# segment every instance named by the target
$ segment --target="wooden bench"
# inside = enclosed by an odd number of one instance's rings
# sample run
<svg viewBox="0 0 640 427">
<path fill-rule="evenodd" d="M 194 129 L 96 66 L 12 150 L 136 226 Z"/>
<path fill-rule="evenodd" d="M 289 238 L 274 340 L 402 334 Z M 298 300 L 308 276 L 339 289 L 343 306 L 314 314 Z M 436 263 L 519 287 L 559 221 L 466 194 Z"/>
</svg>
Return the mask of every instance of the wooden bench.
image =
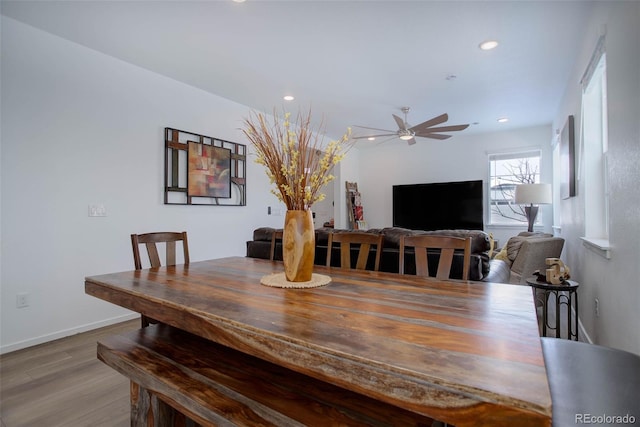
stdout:
<svg viewBox="0 0 640 427">
<path fill-rule="evenodd" d="M 131 380 L 131 426 L 171 426 L 197 424 L 205 426 L 378 426 L 432 426 L 431 419 L 318 380 L 223 346 L 166 325 L 154 325 L 130 333 L 109 337 L 98 342 L 98 358 Z"/>
</svg>

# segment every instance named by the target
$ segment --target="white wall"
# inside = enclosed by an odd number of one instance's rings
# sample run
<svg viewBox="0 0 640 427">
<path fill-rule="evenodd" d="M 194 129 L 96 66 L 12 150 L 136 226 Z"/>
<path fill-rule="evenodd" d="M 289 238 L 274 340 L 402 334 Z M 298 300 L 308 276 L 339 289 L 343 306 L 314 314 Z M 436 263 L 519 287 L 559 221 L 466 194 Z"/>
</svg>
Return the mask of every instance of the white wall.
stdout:
<svg viewBox="0 0 640 427">
<path fill-rule="evenodd" d="M 163 230 L 186 230 L 189 234 L 192 261 L 232 255 L 245 255 L 245 241 L 252 239 L 252 229 L 261 226 L 282 226 L 283 216 L 267 216 L 267 206 L 278 206 L 262 167 L 250 159 L 247 163 L 247 207 L 167 206 L 163 205 L 163 128 L 173 127 L 241 143 L 247 143 L 238 128 L 249 112 L 248 108 L 64 40 L 2 16 L 2 43 L 1 252 L 1 351 L 6 352 L 134 316 L 130 312 L 84 294 L 84 276 L 133 269 L 129 233 Z M 107 218 L 88 218 L 88 204 L 103 203 L 107 209 Z M 17 293 L 29 293 L 30 303 L 28 308 L 16 309 Z"/>
<path fill-rule="evenodd" d="M 579 282 L 580 318 L 591 338 L 597 343 L 627 350 L 640 354 L 640 248 L 640 173 L 637 168 L 640 162 L 640 49 L 640 2 L 600 2 L 584 35 L 582 49 L 567 86 L 567 90 L 552 127 L 560 129 L 570 114 L 576 117 L 576 135 L 579 135 L 581 92 L 579 83 L 601 34 L 606 33 L 609 163 L 610 209 L 610 229 L 611 259 L 607 260 L 584 246 L 580 240 L 585 231 L 584 206 L 584 176 L 578 176 L 577 196 L 560 202 L 561 234 L 566 240 L 565 257 L 572 270 L 572 277 Z M 599 298 L 600 316 L 595 317 L 594 298 Z"/>
<path fill-rule="evenodd" d="M 551 125 L 502 132 L 473 135 L 458 134 L 447 140 L 442 141 L 421 139 L 414 145 L 410 146 L 404 142 L 394 141 L 372 148 L 361 148 L 360 153 L 360 177 L 359 187 L 362 194 L 365 214 L 369 227 L 375 228 L 392 226 L 392 185 L 402 184 L 478 180 L 484 180 L 484 192 L 486 197 L 489 172 L 488 167 L 488 153 L 513 151 L 523 149 L 538 148 L 542 150 L 541 181 L 551 182 L 552 173 L 551 156 Z M 487 226 L 487 212 L 485 212 L 485 231 L 493 233 L 502 245 L 511 236 L 526 230 L 526 225 L 505 227 Z M 544 230 L 551 231 L 552 211 L 550 206 L 542 206 L 540 212 L 544 221 Z"/>
</svg>

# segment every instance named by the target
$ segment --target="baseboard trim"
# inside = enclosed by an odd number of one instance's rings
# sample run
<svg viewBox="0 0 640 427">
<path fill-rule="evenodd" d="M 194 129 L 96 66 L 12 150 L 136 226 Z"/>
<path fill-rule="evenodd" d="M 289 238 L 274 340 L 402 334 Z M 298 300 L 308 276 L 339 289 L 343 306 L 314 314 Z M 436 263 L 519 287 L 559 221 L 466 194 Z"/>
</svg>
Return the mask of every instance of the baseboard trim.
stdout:
<svg viewBox="0 0 640 427">
<path fill-rule="evenodd" d="M 578 340 L 586 342 L 593 345 L 593 341 L 589 334 L 586 331 L 579 317 L 578 318 L 578 323 L 579 337 L 583 337 L 585 339 L 580 339 Z M 573 317 L 574 316 L 576 316 L 575 310 L 573 306 L 571 308 Z"/>
<path fill-rule="evenodd" d="M 4 354 L 30 347 L 81 333 L 133 319 L 139 318 L 140 314 L 136 313 L 127 314 L 83 325 L 76 327 L 63 330 L 22 341 L 2 346 L 0 346 L 0 354 Z"/>
</svg>

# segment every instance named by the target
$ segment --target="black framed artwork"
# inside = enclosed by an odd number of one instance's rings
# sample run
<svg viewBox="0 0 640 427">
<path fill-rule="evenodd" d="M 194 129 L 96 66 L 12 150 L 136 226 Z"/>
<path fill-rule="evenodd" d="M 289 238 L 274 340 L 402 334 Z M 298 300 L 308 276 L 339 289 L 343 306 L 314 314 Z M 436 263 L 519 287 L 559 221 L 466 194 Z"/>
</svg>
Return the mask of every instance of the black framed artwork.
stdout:
<svg viewBox="0 0 640 427">
<path fill-rule="evenodd" d="M 246 160 L 247 150 L 245 145 L 191 132 L 170 128 L 165 128 L 165 167 L 164 186 L 165 192 L 164 203 L 175 205 L 245 206 L 246 206 Z"/>
<path fill-rule="evenodd" d="M 567 199 L 576 195 L 575 162 L 575 140 L 574 117 L 573 115 L 569 115 L 560 135 L 560 194 L 562 199 Z"/>
</svg>

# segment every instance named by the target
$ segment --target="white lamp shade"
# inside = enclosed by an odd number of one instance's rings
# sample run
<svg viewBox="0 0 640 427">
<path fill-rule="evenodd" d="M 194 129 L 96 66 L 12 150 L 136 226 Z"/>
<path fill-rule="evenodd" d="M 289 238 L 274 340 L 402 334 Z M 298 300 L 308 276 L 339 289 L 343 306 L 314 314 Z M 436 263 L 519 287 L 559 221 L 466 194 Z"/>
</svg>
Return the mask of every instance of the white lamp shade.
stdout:
<svg viewBox="0 0 640 427">
<path fill-rule="evenodd" d="M 515 204 L 548 204 L 552 203 L 552 192 L 550 184 L 522 184 L 515 187 Z"/>
</svg>

